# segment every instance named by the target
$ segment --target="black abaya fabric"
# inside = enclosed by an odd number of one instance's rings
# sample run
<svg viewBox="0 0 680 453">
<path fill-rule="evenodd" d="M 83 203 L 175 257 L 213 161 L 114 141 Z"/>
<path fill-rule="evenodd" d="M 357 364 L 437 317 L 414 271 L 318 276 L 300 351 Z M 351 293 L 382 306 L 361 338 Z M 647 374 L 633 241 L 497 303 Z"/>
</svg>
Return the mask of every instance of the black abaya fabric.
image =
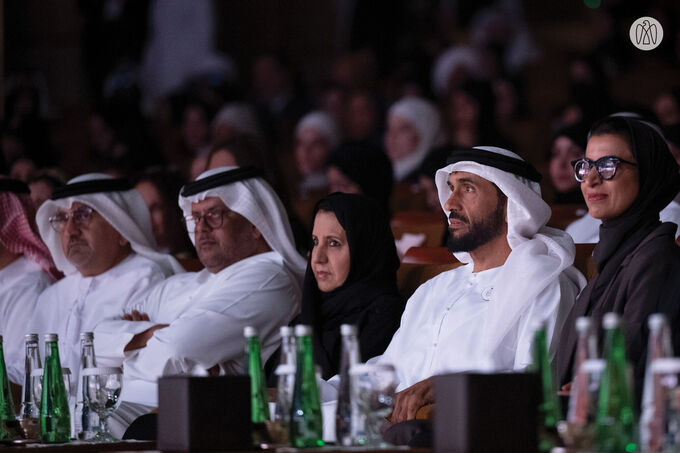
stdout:
<svg viewBox="0 0 680 453">
<path fill-rule="evenodd" d="M 400 265 L 389 223 L 384 210 L 374 201 L 362 195 L 333 193 L 319 203 L 327 202 L 346 233 L 350 252 L 350 269 L 346 281 L 332 292 L 320 292 L 309 262 L 303 287 L 302 311 L 298 319 L 300 323 L 313 325 L 314 331 L 314 350 L 316 363 L 321 366 L 324 380 L 338 373 L 341 352 L 340 324 L 354 324 L 358 327 L 361 357 L 362 361 L 383 353 L 398 327 L 405 303 L 397 291 L 396 272 Z"/>
</svg>

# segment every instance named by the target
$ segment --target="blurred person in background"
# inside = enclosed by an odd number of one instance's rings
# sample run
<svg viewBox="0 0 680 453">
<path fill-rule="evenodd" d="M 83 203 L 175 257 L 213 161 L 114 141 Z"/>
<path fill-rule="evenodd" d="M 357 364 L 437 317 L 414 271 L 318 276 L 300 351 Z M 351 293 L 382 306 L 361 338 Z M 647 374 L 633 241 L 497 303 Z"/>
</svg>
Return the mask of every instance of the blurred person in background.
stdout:
<svg viewBox="0 0 680 453">
<path fill-rule="evenodd" d="M 181 210 L 177 206 L 177 197 L 184 182 L 178 172 L 160 167 L 153 167 L 148 169 L 137 178 L 135 188 L 141 195 L 149 210 L 153 234 L 160 251 L 171 254 L 179 258 L 195 257 L 195 249 L 187 237 Z"/>
<path fill-rule="evenodd" d="M 344 111 L 343 122 L 344 138 L 349 141 L 368 141 L 377 145 L 381 145 L 381 139 L 382 125 L 380 121 L 384 117 L 384 113 L 381 109 L 377 98 L 372 92 L 365 90 L 357 90 L 348 93 Z"/>
<path fill-rule="evenodd" d="M 580 184 L 574 177 L 572 162 L 584 156 L 588 130 L 586 125 L 582 123 L 576 123 L 562 128 L 554 134 L 550 144 L 549 161 L 549 171 L 550 181 L 555 191 L 555 197 L 554 202 L 558 204 L 583 204 L 584 200 L 580 188 Z"/>
<path fill-rule="evenodd" d="M 383 209 L 385 213 L 389 213 L 389 204 L 393 183 L 392 166 L 388 158 L 382 150 L 378 147 L 366 142 L 346 142 L 336 148 L 329 158 L 327 173 L 330 193 L 337 192 L 356 194 L 362 194 L 374 200 Z"/>
<path fill-rule="evenodd" d="M 63 175 L 61 171 L 55 168 L 46 168 L 42 169 L 38 169 L 32 176 L 29 181 L 30 195 L 36 210 L 46 201 L 50 199 L 54 190 L 64 185 L 67 178 Z"/>
<path fill-rule="evenodd" d="M 395 181 L 415 182 L 417 178 L 417 170 L 432 147 L 438 144 L 441 140 L 441 124 L 439 112 L 431 102 L 419 97 L 407 97 L 393 104 L 390 108 L 387 115 L 387 128 L 384 138 L 386 152 L 392 164 Z"/>
<path fill-rule="evenodd" d="M 300 196 L 304 197 L 316 192 L 326 191 L 328 184 L 326 175 L 327 159 L 331 152 L 340 142 L 340 132 L 337 124 L 329 115 L 320 111 L 314 111 L 305 115 L 298 123 L 295 130 L 295 163 L 301 179 L 298 186 L 298 192 Z"/>
<path fill-rule="evenodd" d="M 466 79 L 447 96 L 447 102 L 445 106 L 446 127 L 449 140 L 454 146 L 469 147 L 481 142 L 486 145 L 510 148 L 509 141 L 499 131 L 496 120 L 497 114 L 496 96 L 492 84 L 484 80 Z"/>
<path fill-rule="evenodd" d="M 661 125 L 666 126 L 676 124 L 680 124 L 680 88 L 676 88 L 672 90 L 664 91 L 655 98 L 653 105 L 654 112 L 658 118 Z"/>
</svg>

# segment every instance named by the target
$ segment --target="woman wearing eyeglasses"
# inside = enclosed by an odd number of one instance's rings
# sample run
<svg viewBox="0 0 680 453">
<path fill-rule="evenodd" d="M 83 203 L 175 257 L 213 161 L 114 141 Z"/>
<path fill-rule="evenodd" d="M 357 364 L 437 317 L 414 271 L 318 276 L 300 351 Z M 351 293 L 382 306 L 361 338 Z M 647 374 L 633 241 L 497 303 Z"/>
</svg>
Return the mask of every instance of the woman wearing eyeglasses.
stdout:
<svg viewBox="0 0 680 453">
<path fill-rule="evenodd" d="M 601 334 L 602 316 L 609 311 L 621 314 L 625 334 L 628 359 L 633 364 L 636 402 L 639 407 L 645 365 L 648 332 L 647 319 L 650 314 L 659 312 L 668 315 L 673 331 L 680 327 L 680 249 L 675 244 L 675 223 L 660 223 L 659 212 L 680 192 L 680 177 L 677 166 L 662 136 L 647 123 L 636 119 L 620 117 L 608 117 L 595 124 L 591 130 L 585 157 L 574 162 L 575 177 L 579 181 L 590 215 L 601 221 L 599 240 L 593 253 L 598 273 L 582 291 L 563 327 L 555 361 L 558 377 L 563 385 L 572 380 L 572 365 L 576 341 L 575 320 L 581 316 L 590 316 Z"/>
</svg>

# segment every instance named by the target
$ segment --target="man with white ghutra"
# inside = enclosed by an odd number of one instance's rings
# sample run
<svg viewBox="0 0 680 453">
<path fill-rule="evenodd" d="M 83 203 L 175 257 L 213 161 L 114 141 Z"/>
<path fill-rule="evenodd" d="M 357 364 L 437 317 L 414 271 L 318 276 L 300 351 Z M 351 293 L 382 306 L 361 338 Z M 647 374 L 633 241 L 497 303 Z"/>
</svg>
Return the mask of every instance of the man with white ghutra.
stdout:
<svg viewBox="0 0 680 453">
<path fill-rule="evenodd" d="M 552 212 L 541 197 L 539 185 L 540 175 L 535 168 L 510 151 L 492 146 L 457 149 L 449 157 L 447 166 L 438 170 L 435 179 L 441 205 L 449 221 L 449 248 L 458 260 L 466 265 L 440 274 L 419 287 L 409 300 L 400 324 L 384 354 L 369 362 L 390 363 L 395 366 L 399 383 L 391 423 L 413 420 L 418 409 L 434 402 L 433 376 L 450 372 L 479 371 L 499 372 L 524 369 L 530 365 L 534 325 L 538 322 L 546 322 L 549 341 L 560 328 L 580 289 L 585 286 L 586 280 L 573 266 L 575 247 L 570 237 L 562 231 L 545 226 Z M 392 438 L 389 429 L 386 435 L 392 443 L 408 442 L 395 425 Z"/>
<path fill-rule="evenodd" d="M 241 374 L 243 369 L 244 326 L 254 326 L 258 332 L 262 343 L 262 355 L 264 361 L 278 348 L 280 341 L 279 329 L 290 322 L 299 310 L 302 280 L 306 264 L 295 248 L 287 215 L 278 197 L 254 167 L 221 167 L 203 172 L 197 180 L 184 186 L 180 192 L 179 204 L 184 213 L 188 232 L 205 269 L 168 278 L 136 302 L 136 309 L 131 315 L 111 318 L 101 323 L 95 330 L 97 357 L 100 363 L 124 367 L 124 377 L 121 407 L 112 416 L 112 432 L 123 431 L 137 416 L 150 412 L 158 404 L 157 379 L 162 376 L 184 374 L 212 375 Z"/>
</svg>

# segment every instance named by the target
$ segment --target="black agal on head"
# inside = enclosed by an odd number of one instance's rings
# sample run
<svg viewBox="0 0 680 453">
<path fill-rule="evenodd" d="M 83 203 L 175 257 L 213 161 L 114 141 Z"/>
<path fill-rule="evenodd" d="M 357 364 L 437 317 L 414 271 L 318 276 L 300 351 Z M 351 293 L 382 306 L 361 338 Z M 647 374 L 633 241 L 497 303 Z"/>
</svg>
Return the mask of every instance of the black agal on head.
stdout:
<svg viewBox="0 0 680 453">
<path fill-rule="evenodd" d="M 512 157 L 481 149 L 468 148 L 454 150 L 447 159 L 447 164 L 451 164 L 463 161 L 469 161 L 492 167 L 521 176 L 529 180 L 536 182 L 540 182 L 543 176 L 530 163 Z"/>
<path fill-rule="evenodd" d="M 188 183 L 182 188 L 181 196 L 186 197 L 194 195 L 212 188 L 243 180 L 262 176 L 262 172 L 258 168 L 250 166 L 250 167 L 237 168 L 212 175 L 196 181 Z"/>
<path fill-rule="evenodd" d="M 79 195 L 95 193 L 106 192 L 126 191 L 133 188 L 132 184 L 127 179 L 121 178 L 116 179 L 100 179 L 84 181 L 68 184 L 54 190 L 51 199 L 55 200 L 69 197 Z"/>
<path fill-rule="evenodd" d="M 28 185 L 22 181 L 14 179 L 6 178 L 0 178 L 0 192 L 10 192 L 18 194 L 26 194 L 30 193 Z"/>
</svg>

